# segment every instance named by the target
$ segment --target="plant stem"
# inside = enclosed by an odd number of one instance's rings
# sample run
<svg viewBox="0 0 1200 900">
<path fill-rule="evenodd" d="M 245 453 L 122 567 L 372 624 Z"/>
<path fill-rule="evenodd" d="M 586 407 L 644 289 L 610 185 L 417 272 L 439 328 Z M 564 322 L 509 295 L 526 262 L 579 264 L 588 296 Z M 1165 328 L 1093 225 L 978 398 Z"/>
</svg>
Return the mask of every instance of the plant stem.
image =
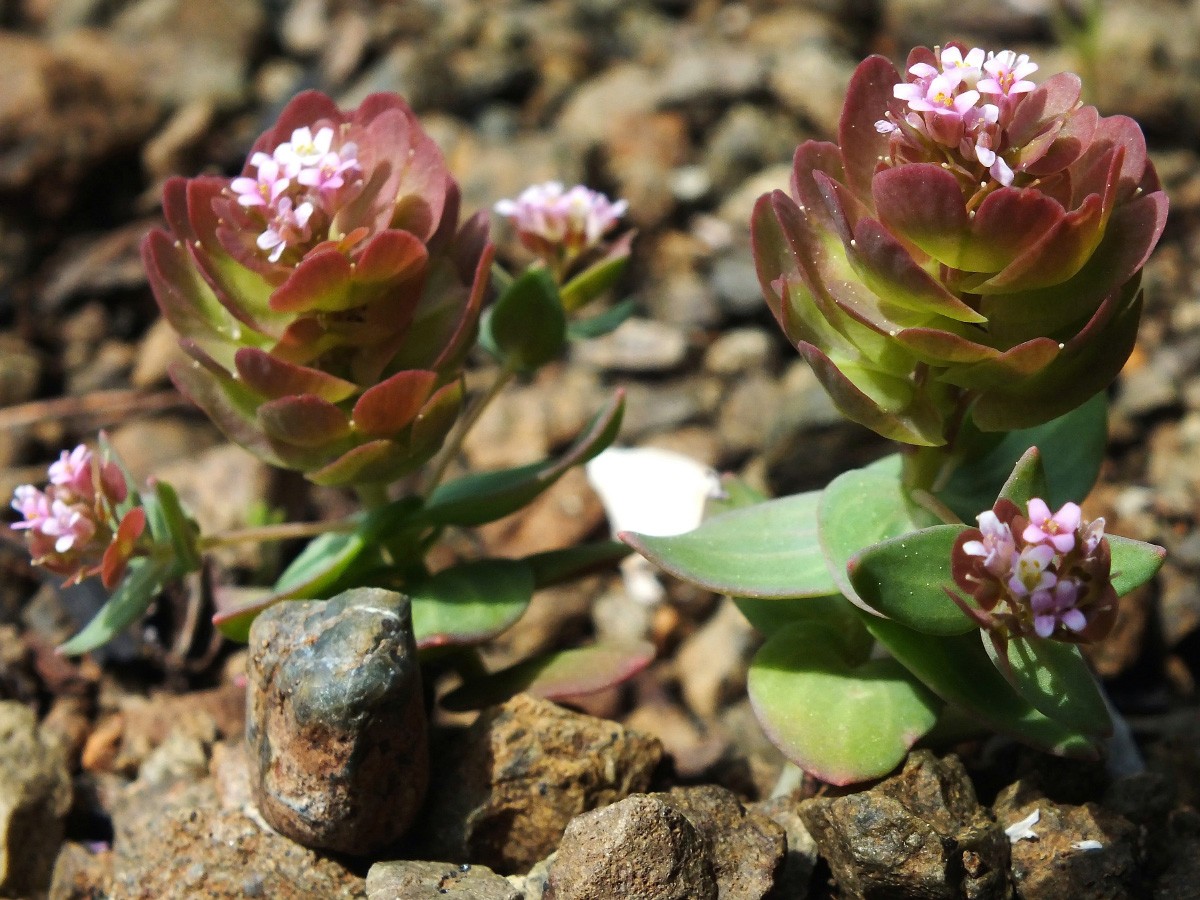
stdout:
<svg viewBox="0 0 1200 900">
<path fill-rule="evenodd" d="M 390 501 L 385 484 L 375 482 L 366 484 L 355 485 L 355 491 L 363 507 L 368 510 L 377 509 L 387 505 Z"/>
<path fill-rule="evenodd" d="M 507 367 L 502 367 L 493 382 L 484 393 L 480 395 L 459 423 L 455 431 L 444 446 L 425 486 L 426 495 L 439 485 L 451 463 L 460 452 L 467 436 L 486 408 L 499 394 L 515 376 L 515 372 Z"/>
<path fill-rule="evenodd" d="M 317 536 L 333 532 L 347 532 L 353 530 L 354 521 L 347 519 L 328 522 L 309 522 L 287 523 L 230 530 L 198 538 L 198 547 L 202 551 L 249 542 L 270 542 Z"/>
</svg>

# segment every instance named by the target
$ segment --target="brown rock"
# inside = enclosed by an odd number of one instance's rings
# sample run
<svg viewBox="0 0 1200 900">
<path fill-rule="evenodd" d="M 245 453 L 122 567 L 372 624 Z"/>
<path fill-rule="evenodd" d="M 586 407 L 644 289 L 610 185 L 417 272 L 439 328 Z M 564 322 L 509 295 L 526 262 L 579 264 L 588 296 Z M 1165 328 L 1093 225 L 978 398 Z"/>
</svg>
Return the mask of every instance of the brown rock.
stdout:
<svg viewBox="0 0 1200 900">
<path fill-rule="evenodd" d="M 475 865 L 401 860 L 375 863 L 367 875 L 366 887 L 368 900 L 522 900 L 521 894 L 503 877 L 484 866 Z"/>
<path fill-rule="evenodd" d="M 924 900 L 955 900 L 964 896 L 978 900 L 1008 897 L 1008 840 L 999 824 L 977 802 L 973 787 L 961 763 L 952 755 L 940 760 L 927 750 L 911 754 L 903 770 L 870 790 L 836 798 L 818 798 L 802 802 L 799 812 L 846 898 L 920 898 Z"/>
<path fill-rule="evenodd" d="M 1096 803 L 1088 803 L 1078 806 L 1051 802 L 1021 780 L 1001 791 L 993 807 L 996 816 L 1005 826 L 1021 821 L 1036 809 L 1040 812 L 1038 821 L 1031 827 L 1037 838 L 1016 840 L 1011 847 L 1012 877 L 1020 900 L 1130 900 L 1147 896 L 1141 877 L 1137 827 L 1120 815 Z M 1080 843 L 1096 841 L 1100 846 Z"/>
<path fill-rule="evenodd" d="M 305 845 L 364 855 L 393 843 L 407 831 L 423 799 L 428 779 L 428 749 L 420 679 L 408 597 L 373 587 L 349 590 L 327 601 L 296 601 L 274 605 L 253 622 L 249 644 L 247 733 L 255 798 L 263 817 L 276 829 Z"/>
<path fill-rule="evenodd" d="M 63 844 L 55 862 L 49 896 L 58 900 L 92 900 L 96 898 L 112 896 L 112 853 L 108 849 L 95 854 L 79 843 L 68 842 Z"/>
<path fill-rule="evenodd" d="M 781 872 L 787 847 L 784 829 L 770 818 L 758 812 L 746 810 L 732 792 L 714 785 L 705 785 L 697 787 L 674 788 L 668 793 L 649 795 L 664 801 L 683 814 L 705 840 L 707 854 L 718 889 L 719 900 L 761 900 L 772 891 Z"/>
<path fill-rule="evenodd" d="M 805 900 L 819 856 L 816 844 L 799 814 L 797 801 L 789 796 L 781 796 L 751 804 L 747 808 L 772 820 L 785 831 L 787 850 L 782 870 L 779 874 L 776 884 L 778 896 L 790 900 Z"/>
<path fill-rule="evenodd" d="M 578 816 L 568 825 L 549 875 L 544 900 L 621 900 L 634 897 L 644 900 L 715 900 L 720 896 L 709 860 L 705 838 L 673 804 L 657 796 L 633 796 L 605 808 Z"/>
<path fill-rule="evenodd" d="M 50 881 L 55 858 L 64 834 L 63 820 L 71 803 L 72 791 L 63 751 L 54 743 L 47 743 L 39 734 L 36 717 L 27 707 L 12 701 L 2 701 L 0 705 L 0 897 L 28 896 L 45 890 Z"/>
<path fill-rule="evenodd" d="M 114 811 L 113 895 L 130 900 L 158 900 L 169 897 L 202 897 L 208 900 L 241 900 L 250 896 L 276 900 L 306 900 L 310 898 L 364 898 L 364 880 L 329 857 L 318 855 L 255 821 L 239 809 L 221 809 L 211 779 L 197 782 L 181 781 L 166 785 L 136 784 Z"/>
<path fill-rule="evenodd" d="M 452 860 L 482 863 L 505 874 L 526 870 L 553 850 L 571 819 L 584 812 L 616 802 L 630 794 L 645 790 L 662 754 L 661 743 L 613 723 L 572 712 L 545 701 L 522 695 L 484 712 L 464 735 L 456 735 L 447 749 L 445 764 L 435 774 L 427 821 L 434 855 Z"/>
</svg>

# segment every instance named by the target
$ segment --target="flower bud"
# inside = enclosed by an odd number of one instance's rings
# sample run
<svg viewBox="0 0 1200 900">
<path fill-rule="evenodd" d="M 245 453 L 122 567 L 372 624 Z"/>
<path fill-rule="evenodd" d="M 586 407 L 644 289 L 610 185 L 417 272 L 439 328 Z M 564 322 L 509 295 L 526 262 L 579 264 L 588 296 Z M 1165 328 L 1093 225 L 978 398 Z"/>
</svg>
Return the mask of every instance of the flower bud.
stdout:
<svg viewBox="0 0 1200 900">
<path fill-rule="evenodd" d="M 459 191 L 439 150 L 398 95 L 372 94 L 353 112 L 341 112 L 327 96 L 309 91 L 290 102 L 275 125 L 258 139 L 239 178 L 172 178 L 163 189 L 167 228 L 148 235 L 142 253 L 156 299 L 193 362 L 172 368 L 175 384 L 232 439 L 271 464 L 298 470 L 320 484 L 386 483 L 412 470 L 436 453 L 456 419 L 461 403 L 461 361 L 474 340 L 491 258 L 483 215 L 459 227 Z"/>
<path fill-rule="evenodd" d="M 494 208 L 497 213 L 506 217 L 515 228 L 522 244 L 554 268 L 567 267 L 579 256 L 597 247 L 628 208 L 625 200 L 614 202 L 603 194 L 578 185 L 566 190 L 561 183 L 552 181 L 526 188 L 515 200 L 505 199 L 496 203 Z"/>
<path fill-rule="evenodd" d="M 904 77 L 882 56 L 864 60 L 851 79 L 839 126 L 838 144 L 808 140 L 796 151 L 790 196 L 780 191 L 759 198 L 752 224 L 759 278 L 771 309 L 844 414 L 888 437 L 918 445 L 943 445 L 969 403 L 974 422 L 983 430 L 1008 430 L 1041 424 L 1074 408 L 1113 380 L 1131 351 L 1142 306 L 1139 275 L 1165 224 L 1167 204 L 1136 122 L 1124 116 L 1103 117 L 1080 101 L 1081 82 L 1064 72 L 1035 85 L 1029 78 L 1039 67 L 1023 55 L 950 46 L 938 53 L 920 47 L 910 55 Z"/>
</svg>

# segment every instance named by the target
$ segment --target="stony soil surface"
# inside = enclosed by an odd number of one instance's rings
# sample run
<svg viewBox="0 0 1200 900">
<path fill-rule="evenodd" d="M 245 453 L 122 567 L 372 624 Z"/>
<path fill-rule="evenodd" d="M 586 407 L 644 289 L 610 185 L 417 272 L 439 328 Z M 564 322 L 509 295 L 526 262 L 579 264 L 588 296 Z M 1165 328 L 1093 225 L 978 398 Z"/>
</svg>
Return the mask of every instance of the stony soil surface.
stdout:
<svg viewBox="0 0 1200 900">
<path fill-rule="evenodd" d="M 164 376 L 175 341 L 157 320 L 137 252 L 167 175 L 235 171 L 251 141 L 292 93 L 315 85 L 349 106 L 374 90 L 404 93 L 446 153 L 472 211 L 543 179 L 581 180 L 627 199 L 639 234 L 625 291 L 639 302 L 635 319 L 511 391 L 489 411 L 466 448 L 464 466 L 485 469 L 531 462 L 564 443 L 615 385 L 629 394 L 621 443 L 673 448 L 781 493 L 810 487 L 886 451 L 881 441 L 840 420 L 766 313 L 747 248 L 749 207 L 761 192 L 786 185 L 790 153 L 801 139 L 831 136 L 851 68 L 868 51 L 893 54 L 951 38 L 1034 53 L 1044 71 L 1078 70 L 1103 113 L 1131 113 L 1142 122 L 1173 205 L 1168 231 L 1146 273 L 1147 313 L 1138 348 L 1114 390 L 1111 455 L 1086 514 L 1107 517 L 1111 531 L 1166 545 L 1171 557 L 1156 583 L 1125 601 L 1117 630 L 1092 656 L 1147 759 L 1147 772 L 1120 778 L 995 742 L 914 754 L 902 772 L 864 791 L 831 791 L 813 783 L 771 800 L 783 761 L 759 732 L 744 698 L 745 664 L 760 639 L 728 603 L 673 582 L 653 608 L 629 600 L 616 573 L 540 593 L 521 624 L 488 651 L 494 666 L 592 635 L 650 638 L 660 659 L 628 687 L 580 700 L 575 711 L 520 697 L 474 722 L 440 713 L 434 723 L 430 798 L 409 842 L 365 855 L 316 854 L 274 833 L 256 810 L 243 737 L 246 653 L 220 643 L 206 625 L 212 588 L 269 580 L 281 562 L 274 550 L 218 553 L 207 576 L 171 589 L 142 628 L 83 661 L 62 660 L 52 649 L 104 600 L 90 585 L 62 591 L 38 575 L 11 534 L 0 541 L 0 895 L 72 897 L 673 898 L 1179 898 L 1200 896 L 1200 719 L 1195 712 L 1200 637 L 1200 289 L 1192 259 L 1199 251 L 1200 3 L 1145 0 L 1107 2 L 1088 33 L 1076 7 L 1042 0 L 962 0 L 952 5 L 906 0 L 494 0 L 16 0 L 0 16 L 0 469 L 0 495 L 39 477 L 59 451 L 105 427 L 136 475 L 171 480 L 208 530 L 241 525 L 265 504 L 305 518 L 344 514 L 349 499 L 264 469 L 180 401 Z M 530 553 L 605 533 L 604 510 L 580 473 L 571 473 L 527 512 L 460 539 L 462 552 Z M 1010 842 L 1003 829 L 1038 812 L 1029 837 Z"/>
</svg>

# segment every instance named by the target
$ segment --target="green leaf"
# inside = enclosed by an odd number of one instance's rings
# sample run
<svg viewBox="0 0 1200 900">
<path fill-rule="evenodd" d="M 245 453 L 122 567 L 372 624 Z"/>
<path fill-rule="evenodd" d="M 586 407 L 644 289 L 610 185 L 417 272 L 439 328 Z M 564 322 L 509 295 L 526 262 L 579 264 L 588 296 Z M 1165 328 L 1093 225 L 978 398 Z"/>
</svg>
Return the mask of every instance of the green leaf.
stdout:
<svg viewBox="0 0 1200 900">
<path fill-rule="evenodd" d="M 755 488 L 742 479 L 730 474 L 724 474 L 720 480 L 721 494 L 708 498 L 704 510 L 704 518 L 710 518 L 725 512 L 766 502 L 770 497 Z"/>
<path fill-rule="evenodd" d="M 566 341 L 566 317 L 556 284 L 548 269 L 534 266 L 514 279 L 486 312 L 481 323 L 481 342 L 509 368 L 515 371 L 531 371 L 557 357 Z"/>
<path fill-rule="evenodd" d="M 523 561 L 529 565 L 534 575 L 535 585 L 539 589 L 611 567 L 631 553 L 630 548 L 616 541 L 603 541 L 535 554 L 525 557 Z"/>
<path fill-rule="evenodd" d="M 1046 499 L 1048 492 L 1040 449 L 1032 446 L 1020 458 L 999 492 L 998 497 L 1012 501 L 1023 512 L 1027 509 L 1029 500 L 1036 497 Z"/>
<path fill-rule="evenodd" d="M 983 646 L 996 668 L 1022 697 L 1043 714 L 1068 727 L 1089 735 L 1106 736 L 1111 733 L 1112 723 L 1107 707 L 1094 678 L 1078 647 L 1063 642 L 1044 639 L 1034 636 L 1010 639 L 1001 647 L 987 635 L 983 634 Z"/>
<path fill-rule="evenodd" d="M 457 711 L 475 709 L 503 702 L 519 693 L 527 693 L 537 697 L 554 700 L 593 693 L 620 683 L 641 671 L 655 658 L 655 647 L 648 642 L 641 641 L 629 644 L 598 644 L 586 647 L 547 653 L 476 680 L 472 680 L 446 695 L 441 702 L 446 709 Z"/>
<path fill-rule="evenodd" d="M 839 594 L 813 598 L 779 599 L 733 598 L 734 604 L 755 629 L 765 636 L 773 635 L 788 626 L 798 623 L 820 623 L 832 628 L 855 660 L 866 660 L 875 641 L 865 628 L 850 602 Z"/>
<path fill-rule="evenodd" d="M 753 708 L 767 736 L 797 766 L 831 784 L 844 785 L 879 777 L 891 771 L 903 760 L 909 748 L 935 724 L 940 706 L 937 698 L 892 659 L 858 659 L 840 639 L 838 632 L 818 623 L 795 624 L 772 636 L 756 655 L 749 669 L 748 692 Z"/>
<path fill-rule="evenodd" d="M 408 590 L 412 603 L 413 629 L 419 649 L 480 643 L 505 631 L 519 619 L 526 609 L 535 589 L 533 568 L 522 560 L 488 559 L 454 566 L 413 585 Z"/>
<path fill-rule="evenodd" d="M 904 493 L 900 479 L 900 457 L 890 456 L 865 468 L 848 471 L 834 479 L 823 492 L 817 512 L 819 540 L 829 573 L 837 590 L 858 606 L 869 611 L 870 607 L 855 591 L 846 568 L 849 561 L 860 550 L 884 540 L 911 532 L 919 526 L 913 519 L 914 512 Z"/>
<path fill-rule="evenodd" d="M 154 502 L 145 502 L 149 527 L 156 542 L 171 546 L 175 554 L 175 563 L 170 573 L 172 577 L 199 570 L 203 561 L 197 545 L 199 534 L 198 526 L 185 513 L 174 488 L 166 482 L 158 481 L 152 485 Z"/>
<path fill-rule="evenodd" d="M 1165 559 L 1166 551 L 1160 546 L 1115 535 L 1106 535 L 1111 551 L 1111 583 L 1118 597 L 1124 596 L 1152 579 L 1161 567 Z"/>
<path fill-rule="evenodd" d="M 991 730 L 1009 734 L 1035 747 L 1064 756 L 1094 758 L 1098 757 L 1098 743 L 1095 738 L 1050 719 L 1017 694 L 992 663 L 978 636 L 971 634 L 936 637 L 918 632 L 891 620 L 860 613 L 864 625 L 902 665 L 945 701 Z"/>
<path fill-rule="evenodd" d="M 139 557 L 130 561 L 125 576 L 109 599 L 87 626 L 58 649 L 61 654 L 71 656 L 82 654 L 103 645 L 140 618 L 145 612 L 161 589 L 174 565 L 173 559 Z"/>
<path fill-rule="evenodd" d="M 567 334 L 570 339 L 581 340 L 596 338 L 603 336 L 612 332 L 631 316 L 636 311 L 637 305 L 633 299 L 628 299 L 617 304 L 610 309 L 593 317 L 572 321 L 567 327 Z"/>
<path fill-rule="evenodd" d="M 626 532 L 618 537 L 668 573 L 710 590 L 739 597 L 778 598 L 815 597 L 837 592 L 827 570 L 816 535 L 816 513 L 820 492 L 809 492 L 766 502 L 714 516 L 689 533 L 675 536 L 652 536 Z"/>
<path fill-rule="evenodd" d="M 1069 501 L 1081 502 L 1090 491 L 1098 476 L 1107 442 L 1107 399 L 1102 391 L 1076 409 L 1043 425 L 1005 433 L 981 432 L 968 419 L 960 433 L 959 446 L 965 449 L 964 456 L 945 487 L 937 492 L 938 497 L 965 521 L 973 522 L 977 513 L 990 508 L 1017 462 L 1030 447 L 1037 446 L 1041 452 L 1046 470 L 1047 490 L 1042 496 L 1053 509 Z"/>
<path fill-rule="evenodd" d="M 628 261 L 633 234 L 630 232 L 617 239 L 604 257 L 571 279 L 561 290 L 562 306 L 568 311 L 575 311 L 601 296 L 614 285 L 623 272 Z"/>
<path fill-rule="evenodd" d="M 605 407 L 600 411 L 571 447 L 556 459 L 507 470 L 469 475 L 438 487 L 428 499 L 419 519 L 426 524 L 441 525 L 476 526 L 502 518 L 522 508 L 549 487 L 571 467 L 585 463 L 598 454 L 614 440 L 619 430 L 623 409 L 623 392 L 618 391 Z"/>
<path fill-rule="evenodd" d="M 964 529 L 962 525 L 939 525 L 874 544 L 854 555 L 848 563 L 849 577 L 858 595 L 869 606 L 891 619 L 923 633 L 938 635 L 962 634 L 979 629 L 978 625 L 968 617 L 946 593 L 945 588 L 952 587 L 951 559 L 954 542 Z"/>
</svg>

